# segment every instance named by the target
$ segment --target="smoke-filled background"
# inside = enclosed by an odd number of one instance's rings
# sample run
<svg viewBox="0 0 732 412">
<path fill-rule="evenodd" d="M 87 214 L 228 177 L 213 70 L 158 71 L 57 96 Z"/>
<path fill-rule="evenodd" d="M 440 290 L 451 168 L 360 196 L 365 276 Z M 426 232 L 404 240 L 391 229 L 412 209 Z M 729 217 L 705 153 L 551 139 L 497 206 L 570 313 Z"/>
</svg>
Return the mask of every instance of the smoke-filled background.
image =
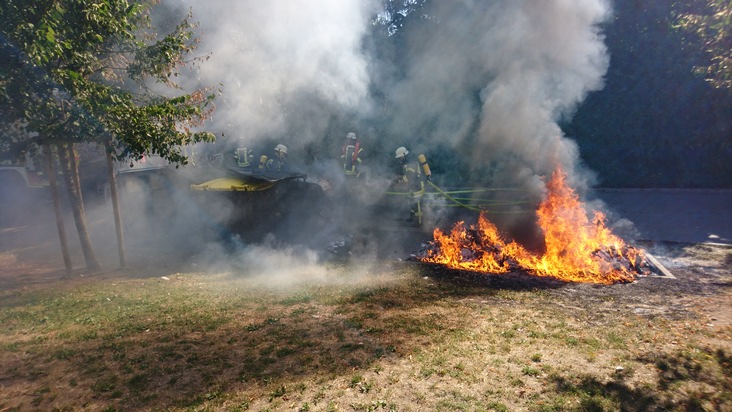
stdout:
<svg viewBox="0 0 732 412">
<path fill-rule="evenodd" d="M 369 115 L 370 61 L 362 46 L 378 2 L 325 0 L 312 2 L 273 1 L 269 2 L 247 1 L 208 2 L 202 1 L 167 2 L 163 5 L 171 8 L 157 17 L 164 26 L 168 20 L 174 22 L 191 9 L 199 25 L 200 43 L 197 51 L 210 56 L 187 81 L 189 85 L 217 87 L 220 83 L 223 93 L 217 101 L 218 108 L 207 127 L 242 145 L 256 143 L 265 139 L 275 139 L 293 148 L 293 153 L 301 152 L 307 144 L 321 139 L 333 121 L 353 114 Z"/>
<path fill-rule="evenodd" d="M 244 146 L 271 157 L 276 143 L 287 144 L 292 168 L 308 174 L 309 182 L 325 189 L 322 199 L 284 185 L 254 201 L 187 190 L 191 184 L 226 175 L 225 170 L 201 175 L 196 167 L 186 167 L 160 177 L 144 176 L 123 207 L 131 244 L 171 245 L 179 252 L 243 250 L 254 243 L 286 251 L 287 256 L 312 261 L 311 251 L 280 244 L 283 239 L 317 246 L 352 241 L 368 256 L 384 238 L 403 246 L 392 250 L 402 257 L 413 247 L 396 232 L 373 232 L 396 224 L 383 218 L 384 208 L 371 208 L 385 199 L 397 167 L 394 150 L 406 145 L 413 161 L 420 152 L 426 154 L 433 172 L 433 181 L 442 188 L 510 188 L 518 191 L 495 192 L 493 200 L 511 204 L 519 192 L 522 203 L 506 213 L 488 215 L 507 234 L 536 248 L 542 247 L 532 208 L 545 196 L 545 181 L 558 166 L 568 173 L 568 183 L 590 201 L 592 185 L 628 187 L 710 186 L 730 184 L 732 101 L 690 74 L 699 52 L 683 49 L 679 36 L 657 22 L 674 14 L 671 0 L 644 5 L 631 0 L 539 1 L 493 0 L 473 1 L 385 0 L 233 1 L 173 0 L 160 3 L 153 11 L 153 24 L 161 32 L 169 32 L 191 11 L 199 40 L 194 54 L 201 58 L 175 78 L 186 91 L 202 88 L 220 89 L 215 110 L 203 128 L 217 134 L 217 143 L 196 148 L 196 166 L 210 155 L 223 153 L 230 162 L 235 148 Z M 363 153 L 362 177 L 354 205 L 343 200 L 343 188 L 348 185 L 339 162 L 344 136 L 353 130 L 360 137 Z M 448 227 L 463 215 L 434 203 L 422 228 Z M 112 233 L 110 218 L 100 217 L 106 234 Z M 633 227 L 621 219 L 619 225 L 632 235 Z M 365 235 L 363 243 L 347 237 L 354 233 Z M 92 175 L 105 176 L 102 169 Z"/>
<path fill-rule="evenodd" d="M 288 145 L 291 162 L 309 169 L 309 173 L 337 187 L 342 183 L 342 173 L 337 164 L 340 146 L 347 131 L 357 132 L 366 151 L 364 169 L 369 171 L 366 199 L 379 199 L 388 188 L 396 147 L 405 146 L 415 155 L 427 153 L 435 169 L 435 179 L 443 186 L 495 186 L 524 188 L 535 203 L 542 199 L 545 180 L 558 166 L 568 173 L 570 185 L 582 190 L 592 183 L 593 176 L 582 165 L 576 143 L 564 135 L 557 122 L 570 117 L 589 92 L 601 89 L 609 58 L 599 26 L 611 17 L 610 5 L 602 0 L 575 2 L 561 0 L 539 1 L 382 2 L 373 0 L 269 1 L 235 1 L 214 3 L 188 0 L 166 3 L 157 16 L 158 26 L 167 27 L 192 9 L 201 40 L 197 51 L 210 56 L 182 81 L 185 86 L 200 87 L 221 84 L 222 93 L 207 128 L 217 133 L 221 150 L 239 146 L 254 147 L 268 155 L 276 142 Z M 533 225 L 533 216 L 511 216 L 521 226 Z M 374 218 L 360 214 L 357 219 L 368 222 Z"/>
<path fill-rule="evenodd" d="M 223 84 L 223 92 L 209 127 L 242 145 L 275 139 L 292 147 L 294 158 L 312 143 L 321 148 L 337 147 L 348 130 L 357 131 L 365 140 L 364 146 L 380 152 L 382 162 L 401 144 L 420 152 L 443 145 L 483 181 L 498 180 L 502 185 L 529 184 L 541 188 L 540 178 L 561 165 L 576 185 L 587 185 L 589 176 L 578 173 L 581 168 L 576 144 L 563 136 L 558 120 L 570 116 L 589 91 L 601 89 L 609 58 L 599 26 L 611 16 L 607 1 L 597 0 L 580 2 L 558 1 L 528 2 L 522 1 L 394 2 L 383 3 L 371 0 L 331 1 L 236 1 L 215 3 L 183 0 L 165 15 L 171 19 L 191 9 L 203 35 L 198 49 L 211 57 L 196 69 L 196 86 Z M 375 36 L 397 18 L 413 12 L 423 15 L 394 30 L 392 36 Z"/>
<path fill-rule="evenodd" d="M 492 177 L 502 185 L 529 184 L 541 187 L 538 176 L 544 176 L 560 166 L 576 178 L 574 183 L 586 183 L 588 177 L 576 175 L 579 169 L 577 146 L 565 137 L 556 122 L 562 117 L 570 115 L 589 91 L 600 89 L 609 58 L 598 25 L 610 16 L 606 1 L 571 2 L 563 1 L 531 2 L 495 1 L 490 2 L 433 2 L 428 12 L 435 21 L 406 34 L 409 54 L 406 58 L 405 77 L 393 80 L 389 97 L 392 108 L 387 119 L 390 134 L 406 137 L 413 144 L 429 147 L 445 142 L 464 159 L 476 173 L 492 173 Z"/>
</svg>

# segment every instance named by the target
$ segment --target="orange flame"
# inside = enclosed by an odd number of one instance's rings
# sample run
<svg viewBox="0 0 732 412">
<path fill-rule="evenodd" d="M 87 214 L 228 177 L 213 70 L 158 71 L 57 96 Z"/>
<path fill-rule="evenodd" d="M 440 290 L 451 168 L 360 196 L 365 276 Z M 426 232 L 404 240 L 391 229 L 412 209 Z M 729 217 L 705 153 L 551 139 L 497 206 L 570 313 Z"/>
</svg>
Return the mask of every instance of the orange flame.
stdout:
<svg viewBox="0 0 732 412">
<path fill-rule="evenodd" d="M 547 184 L 548 194 L 537 210 L 538 224 L 545 236 L 545 253 L 539 257 L 515 242 L 507 243 L 501 236 L 497 228 L 481 213 L 477 225 L 466 229 L 463 222 L 458 222 L 448 236 L 439 229 L 434 230 L 434 244 L 439 247 L 435 250 L 428 250 L 422 261 L 442 264 L 452 268 L 491 273 L 504 273 L 514 270 L 525 270 L 540 276 L 549 276 L 565 281 L 588 282 L 606 284 L 633 281 L 644 256 L 642 251 L 628 246 L 605 226 L 605 216 L 600 212 L 595 212 L 591 223 L 588 218 L 583 206 L 575 192 L 566 185 L 566 175 L 560 170 L 556 170 Z"/>
</svg>

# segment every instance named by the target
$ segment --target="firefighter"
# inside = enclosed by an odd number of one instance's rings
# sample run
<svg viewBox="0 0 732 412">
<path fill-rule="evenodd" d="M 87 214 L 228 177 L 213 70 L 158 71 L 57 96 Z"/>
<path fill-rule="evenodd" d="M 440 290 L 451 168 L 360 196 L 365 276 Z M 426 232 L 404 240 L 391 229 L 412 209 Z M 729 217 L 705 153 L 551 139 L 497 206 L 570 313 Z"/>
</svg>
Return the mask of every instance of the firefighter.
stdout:
<svg viewBox="0 0 732 412">
<path fill-rule="evenodd" d="M 360 172 L 361 156 L 363 150 L 357 137 L 354 132 L 348 132 L 342 150 L 341 158 L 344 172 L 345 175 L 349 177 L 356 177 L 360 176 L 361 170 Z"/>
<path fill-rule="evenodd" d="M 267 169 L 273 171 L 281 171 L 287 169 L 287 148 L 284 144 L 279 144 L 274 148 L 275 156 L 267 161 Z"/>
<path fill-rule="evenodd" d="M 342 151 L 340 158 L 345 178 L 339 188 L 339 196 L 342 200 L 342 208 L 338 217 L 344 230 L 348 232 L 353 232 L 355 223 L 362 220 L 354 215 L 359 213 L 363 207 L 360 202 L 364 194 L 362 185 L 363 181 L 358 178 L 361 173 L 360 168 L 361 160 L 360 156 L 363 150 L 357 137 L 354 132 L 348 132 L 343 142 Z"/>
<path fill-rule="evenodd" d="M 239 147 L 235 152 L 234 157 L 236 160 L 238 168 L 251 168 L 252 164 L 253 156 L 253 152 L 251 149 L 244 147 Z"/>
<path fill-rule="evenodd" d="M 396 149 L 394 157 L 400 161 L 400 173 L 397 182 L 400 186 L 406 186 L 410 200 L 410 216 L 409 221 L 413 221 L 416 217 L 417 222 L 421 224 L 422 220 L 421 199 L 425 192 L 425 180 L 431 181 L 431 172 L 424 155 L 419 155 L 417 163 L 411 162 L 408 158 L 409 152 L 407 148 L 402 146 Z"/>
</svg>

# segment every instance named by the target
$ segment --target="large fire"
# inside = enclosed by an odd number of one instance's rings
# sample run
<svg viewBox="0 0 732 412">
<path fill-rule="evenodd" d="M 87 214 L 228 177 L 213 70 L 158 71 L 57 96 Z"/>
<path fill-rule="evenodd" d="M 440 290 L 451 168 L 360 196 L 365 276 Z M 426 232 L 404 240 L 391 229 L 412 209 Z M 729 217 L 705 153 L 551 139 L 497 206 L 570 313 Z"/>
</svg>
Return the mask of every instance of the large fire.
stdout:
<svg viewBox="0 0 732 412">
<path fill-rule="evenodd" d="M 464 222 L 458 222 L 448 235 L 435 228 L 433 244 L 419 260 L 440 264 L 453 268 L 489 273 L 504 273 L 516 270 L 523 270 L 541 276 L 548 276 L 566 281 L 585 282 L 608 284 L 634 281 L 637 274 L 645 272 L 640 268 L 645 260 L 643 252 L 626 244 L 605 226 L 605 215 L 596 211 L 591 222 L 575 192 L 566 183 L 566 175 L 560 170 L 556 170 L 547 184 L 548 196 L 539 206 L 537 212 L 538 224 L 545 236 L 545 252 L 540 256 L 530 252 L 514 241 L 506 242 L 500 234 L 496 226 L 481 213 L 477 224 L 466 228 Z"/>
</svg>

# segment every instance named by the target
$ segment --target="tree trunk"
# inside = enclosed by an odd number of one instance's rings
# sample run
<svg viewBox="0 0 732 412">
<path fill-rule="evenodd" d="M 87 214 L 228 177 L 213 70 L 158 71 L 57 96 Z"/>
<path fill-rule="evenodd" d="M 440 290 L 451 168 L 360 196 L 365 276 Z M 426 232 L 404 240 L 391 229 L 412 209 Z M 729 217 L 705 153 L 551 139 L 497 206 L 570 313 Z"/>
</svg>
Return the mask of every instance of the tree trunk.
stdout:
<svg viewBox="0 0 732 412">
<path fill-rule="evenodd" d="M 114 171 L 114 165 L 110 150 L 112 150 L 109 145 L 105 144 L 105 150 L 108 168 L 108 178 L 109 182 L 111 199 L 113 207 L 114 218 L 116 230 L 120 265 L 120 268 L 124 268 L 126 264 L 126 254 L 125 250 L 123 228 L 121 222 L 119 203 L 116 182 L 116 177 Z"/>
<path fill-rule="evenodd" d="M 61 249 L 66 272 L 69 276 L 72 272 L 73 268 L 68 247 L 62 213 L 61 210 L 57 178 L 53 158 L 52 150 L 50 144 L 46 144 L 43 148 L 46 165 L 46 171 L 49 181 L 53 203 Z"/>
<path fill-rule="evenodd" d="M 70 199 L 74 218 L 82 250 L 85 260 L 87 269 L 93 271 L 98 271 L 101 267 L 93 250 L 87 226 L 78 172 L 78 166 L 72 143 L 59 146 L 59 156 L 63 171 L 64 180 L 66 184 Z"/>
</svg>

